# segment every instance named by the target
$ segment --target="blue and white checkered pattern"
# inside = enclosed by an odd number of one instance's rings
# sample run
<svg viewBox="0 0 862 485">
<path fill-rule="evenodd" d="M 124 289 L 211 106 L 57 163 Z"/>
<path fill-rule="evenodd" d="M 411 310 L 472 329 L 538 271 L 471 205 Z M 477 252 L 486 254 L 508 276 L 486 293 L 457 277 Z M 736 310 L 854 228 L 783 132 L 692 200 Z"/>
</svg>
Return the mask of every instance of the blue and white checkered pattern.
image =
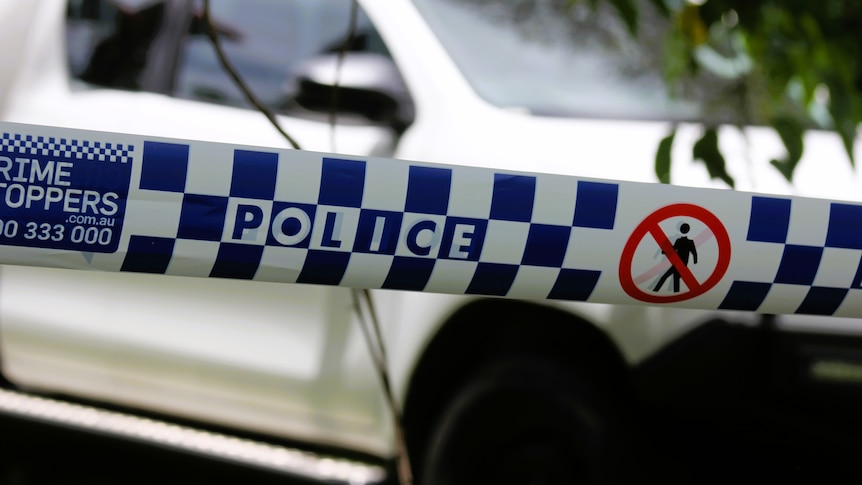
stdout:
<svg viewBox="0 0 862 485">
<path fill-rule="evenodd" d="M 178 211 L 160 212 L 158 229 L 133 227 L 121 270 L 378 288 L 451 292 L 486 295 L 587 300 L 603 272 L 590 263 L 589 249 L 571 242 L 591 232 L 607 232 L 614 228 L 619 185 L 548 176 L 507 174 L 476 168 L 428 166 L 388 160 L 370 163 L 296 151 L 281 159 L 277 153 L 233 149 L 228 146 L 145 142 L 139 190 L 149 193 L 140 199 L 151 199 L 154 191 L 163 199 L 177 202 Z"/>
<path fill-rule="evenodd" d="M 862 291 L 862 205 L 826 201 L 798 200 L 759 196 L 753 196 L 747 238 L 763 262 L 770 262 L 776 269 L 773 278 L 765 280 L 761 277 L 734 280 L 719 308 L 726 309 L 771 312 L 773 308 L 785 308 L 788 302 L 798 302 L 796 313 L 827 315 L 841 314 L 842 306 L 856 306 Z M 828 221 L 828 224 L 812 224 L 811 221 Z"/>
<path fill-rule="evenodd" d="M 134 146 L 130 144 L 107 143 L 72 139 L 27 135 L 8 133 L 3 133 L 0 139 L 0 151 L 4 151 L 17 154 L 50 157 L 62 157 L 68 159 L 128 163 L 132 161 Z"/>
<path fill-rule="evenodd" d="M 541 174 L 504 173 L 487 169 L 419 164 L 377 159 L 372 163 L 298 151 L 285 156 L 269 152 L 237 149 L 224 145 L 145 142 L 139 189 L 148 193 L 131 199 L 171 201 L 176 204 L 158 204 L 161 225 L 131 230 L 122 271 L 132 271 L 480 295 L 584 301 L 623 302 L 612 254 L 621 254 L 622 242 L 631 235 L 631 229 L 614 230 L 618 222 L 634 227 L 643 219 L 645 186 L 638 186 L 621 199 L 620 184 Z M 862 206 L 849 203 L 711 192 L 704 195 L 705 208 L 722 196 L 732 203 L 713 208 L 733 230 L 732 268 L 707 298 L 713 308 L 764 312 L 836 315 L 862 313 L 862 230 Z M 748 222 L 734 217 L 751 202 Z"/>
<path fill-rule="evenodd" d="M 674 205 L 693 205 L 717 218 L 729 241 L 719 244 L 715 227 L 704 242 L 692 274 L 703 285 L 713 268 L 721 273 L 704 292 L 666 304 L 695 308 L 862 317 L 862 204 L 847 202 L 597 180 L 370 158 L 361 160 L 302 151 L 268 151 L 214 143 L 149 141 L 138 137 L 42 128 L 29 135 L 5 133 L 0 136 L 0 152 L 10 158 L 56 157 L 57 165 L 6 160 L 2 175 L 8 179 L 6 214 L 23 228 L 33 223 L 77 233 L 113 234 L 109 245 L 98 241 L 89 245 L 67 238 L 50 245 L 22 230 L 18 239 L 4 239 L 3 262 L 79 268 L 435 292 L 623 304 L 643 302 L 622 289 L 622 275 L 656 266 L 661 254 L 654 234 L 631 246 L 631 240 L 651 214 Z M 669 217 L 656 230 L 670 234 L 675 224 L 699 218 L 692 214 Z M 35 167 L 27 183 L 11 167 Z M 23 125 L 2 128 L 13 133 L 28 133 Z M 721 255 L 731 261 L 720 269 Z"/>
</svg>

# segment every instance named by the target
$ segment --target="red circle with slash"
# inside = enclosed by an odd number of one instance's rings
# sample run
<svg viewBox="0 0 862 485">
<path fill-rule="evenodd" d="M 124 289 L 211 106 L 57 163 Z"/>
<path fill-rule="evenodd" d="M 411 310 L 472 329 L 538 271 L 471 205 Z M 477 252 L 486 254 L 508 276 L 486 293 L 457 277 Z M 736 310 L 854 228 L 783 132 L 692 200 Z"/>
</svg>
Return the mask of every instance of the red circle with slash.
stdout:
<svg viewBox="0 0 862 485">
<path fill-rule="evenodd" d="M 720 220 L 714 214 L 702 207 L 696 205 L 680 203 L 660 208 L 648 216 L 636 227 L 623 248 L 619 269 L 619 280 L 624 291 L 630 296 L 638 300 L 650 303 L 671 303 L 683 301 L 699 296 L 713 288 L 727 272 L 731 258 L 731 243 L 726 229 Z M 660 227 L 659 223 L 674 217 L 687 217 L 696 219 L 703 223 L 714 235 L 718 248 L 717 262 L 714 270 L 703 282 L 699 282 L 692 272 L 675 251 L 672 243 Z M 689 290 L 671 295 L 658 295 L 643 291 L 635 282 L 633 276 L 633 259 L 636 250 L 647 235 L 651 236 L 658 244 Z"/>
</svg>

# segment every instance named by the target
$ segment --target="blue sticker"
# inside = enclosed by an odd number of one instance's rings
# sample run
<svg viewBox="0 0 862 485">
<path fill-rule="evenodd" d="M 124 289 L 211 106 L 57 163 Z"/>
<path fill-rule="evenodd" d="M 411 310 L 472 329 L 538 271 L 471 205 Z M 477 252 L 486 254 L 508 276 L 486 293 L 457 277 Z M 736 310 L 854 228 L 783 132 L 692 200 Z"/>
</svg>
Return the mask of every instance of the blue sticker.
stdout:
<svg viewBox="0 0 862 485">
<path fill-rule="evenodd" d="M 410 166 L 405 207 L 406 211 L 411 212 L 429 214 L 445 215 L 448 209 L 451 187 L 452 169 L 447 169 Z"/>
<path fill-rule="evenodd" d="M 230 193 L 230 197 L 237 197 L 270 200 L 274 199 L 278 169 L 278 154 L 245 150 L 235 150 Z"/>
<path fill-rule="evenodd" d="M 536 185 L 536 177 L 520 175 L 502 174 L 497 173 L 494 177 L 494 181 L 490 213 L 491 219 L 519 222 L 530 222 L 533 213 Z"/>
<path fill-rule="evenodd" d="M 117 251 L 124 220 L 132 169 L 134 145 L 4 133 L 0 139 L 0 244 L 87 252 L 110 253 Z"/>
<path fill-rule="evenodd" d="M 141 178 L 139 186 L 141 189 L 183 193 L 186 186 L 190 146 L 186 144 L 180 144 L 145 141 L 144 146 L 141 173 Z"/>
<path fill-rule="evenodd" d="M 834 203 L 831 204 L 826 241 L 826 246 L 829 247 L 853 249 L 862 249 L 862 230 L 860 230 L 860 223 L 862 223 L 862 206 L 856 205 Z"/>
<path fill-rule="evenodd" d="M 519 269 L 519 265 L 515 265 L 492 263 L 479 263 L 468 287 L 465 292 L 467 294 L 474 294 L 494 296 L 505 296 L 511 288 Z"/>
<path fill-rule="evenodd" d="M 821 260 L 824 248 L 815 246 L 785 245 L 782 257 L 777 274 L 775 278 L 775 283 L 803 285 L 812 285 L 817 273 Z"/>
<path fill-rule="evenodd" d="M 602 229 L 613 229 L 615 221 L 619 189 L 617 184 L 583 181 L 579 181 L 577 190 L 575 211 L 572 226 Z"/>
<path fill-rule="evenodd" d="M 175 239 L 171 238 L 166 238 L 142 236 L 131 236 L 128 249 L 121 268 L 122 272 L 134 272 L 158 274 L 164 274 L 167 270 L 172 257 L 175 245 Z"/>
<path fill-rule="evenodd" d="M 366 168 L 366 162 L 323 157 L 319 195 L 319 203 L 323 205 L 329 205 L 360 208 L 363 196 Z"/>
<path fill-rule="evenodd" d="M 210 273 L 210 277 L 230 278 L 241 279 L 253 279 L 261 261 L 264 248 L 259 246 L 245 244 L 223 243 L 219 246 L 218 253 L 212 269 Z"/>
<path fill-rule="evenodd" d="M 752 196 L 751 210 L 747 240 L 751 241 L 781 243 L 786 243 L 791 213 L 791 200 L 768 197 Z"/>
<path fill-rule="evenodd" d="M 601 275 L 601 271 L 591 270 L 584 270 L 563 268 L 560 272 L 554 285 L 548 296 L 549 299 L 553 299 L 579 301 L 584 301 L 588 300 L 596 286 Z"/>
<path fill-rule="evenodd" d="M 769 292 L 772 287 L 772 283 L 743 281 L 733 281 L 726 296 L 718 308 L 721 309 L 733 310 L 756 311 L 765 300 Z"/>
<path fill-rule="evenodd" d="M 819 315 L 833 315 L 843 302 L 849 291 L 847 288 L 840 288 L 822 287 L 812 286 L 805 298 L 796 311 L 796 313 Z"/>
<path fill-rule="evenodd" d="M 221 239 L 228 206 L 228 198 L 224 197 L 192 194 L 185 194 L 183 198 L 179 223 L 177 237 L 184 239 L 211 241 L 217 241 Z"/>
<path fill-rule="evenodd" d="M 571 231 L 570 227 L 540 224 L 531 224 L 521 264 L 534 266 L 555 267 L 561 267 L 568 247 Z"/>
<path fill-rule="evenodd" d="M 395 257 L 392 263 L 388 274 L 381 288 L 390 289 L 416 291 L 423 291 L 431 276 L 436 260 L 432 259 L 408 257 Z"/>
</svg>

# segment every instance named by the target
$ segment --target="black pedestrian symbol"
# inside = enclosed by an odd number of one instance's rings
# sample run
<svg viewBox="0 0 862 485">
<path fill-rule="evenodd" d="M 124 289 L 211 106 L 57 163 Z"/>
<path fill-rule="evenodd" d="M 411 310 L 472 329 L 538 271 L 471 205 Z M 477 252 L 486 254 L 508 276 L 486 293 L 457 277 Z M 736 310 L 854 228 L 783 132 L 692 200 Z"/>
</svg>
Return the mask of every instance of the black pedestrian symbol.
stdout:
<svg viewBox="0 0 862 485">
<path fill-rule="evenodd" d="M 673 248 L 676 253 L 684 265 L 688 267 L 689 256 L 692 256 L 692 264 L 697 264 L 697 253 L 694 241 L 685 236 L 689 231 L 690 227 L 688 223 L 682 223 L 679 229 L 682 234 L 673 244 Z M 669 277 L 673 275 L 673 289 L 674 293 L 679 293 L 680 289 L 680 282 L 681 276 L 678 268 L 672 264 L 670 268 L 663 274 L 653 289 L 654 292 L 658 292 Z M 666 252 L 662 251 L 663 255 Z"/>
</svg>

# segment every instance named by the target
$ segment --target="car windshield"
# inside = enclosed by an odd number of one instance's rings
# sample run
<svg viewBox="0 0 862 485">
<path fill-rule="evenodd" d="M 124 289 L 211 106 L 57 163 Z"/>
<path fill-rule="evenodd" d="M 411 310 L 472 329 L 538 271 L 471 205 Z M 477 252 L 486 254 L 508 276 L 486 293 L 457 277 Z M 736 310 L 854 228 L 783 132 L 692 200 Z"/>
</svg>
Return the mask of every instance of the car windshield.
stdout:
<svg viewBox="0 0 862 485">
<path fill-rule="evenodd" d="M 477 0 L 412 0 L 475 91 L 487 101 L 500 107 L 525 110 L 536 115 L 637 119 L 681 120 L 700 119 L 725 120 L 735 115 L 731 111 L 737 104 L 716 98 L 716 93 L 728 92 L 719 79 L 710 79 L 710 90 L 703 89 L 703 80 L 680 88 L 672 97 L 663 79 L 661 54 L 667 21 L 654 12 L 642 12 L 638 38 L 634 39 L 611 8 L 591 9 L 588 2 Z"/>
</svg>

